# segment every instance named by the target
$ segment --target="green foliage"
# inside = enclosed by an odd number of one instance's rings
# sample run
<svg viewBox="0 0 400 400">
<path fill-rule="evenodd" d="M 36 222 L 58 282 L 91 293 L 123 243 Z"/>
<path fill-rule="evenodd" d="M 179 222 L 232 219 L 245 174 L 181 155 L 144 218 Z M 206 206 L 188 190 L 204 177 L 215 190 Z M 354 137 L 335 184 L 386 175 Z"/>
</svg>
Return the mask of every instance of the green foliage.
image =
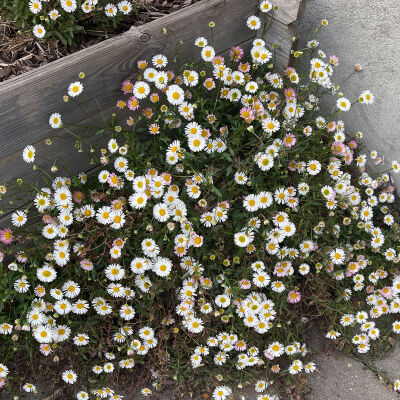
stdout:
<svg viewBox="0 0 400 400">
<path fill-rule="evenodd" d="M 232 48 L 229 59 L 214 58 L 212 46 L 200 46 L 203 60 L 200 64 L 174 65 L 174 73 L 166 70 L 169 61 L 160 53 L 149 62 L 139 61 L 138 80 L 122 82 L 125 97 L 118 102 L 118 108 L 130 110 L 128 121 L 125 114 L 114 116 L 108 125 L 89 130 L 93 136 L 104 137 L 107 146 L 95 155 L 96 173 L 52 177 L 46 187 L 34 186 L 35 201 L 27 207 L 29 218 L 41 218 L 30 230 L 24 228 L 25 211 L 12 214 L 13 228 L 0 231 L 4 254 L 0 287 L 3 294 L 0 324 L 2 358 L 6 364 L 12 354 L 31 354 L 40 344 L 42 353 L 50 352 L 48 365 L 61 360 L 63 371 L 57 371 L 53 380 L 74 383 L 70 367 L 79 375 L 78 387 L 99 395 L 105 385 L 116 386 L 122 374 L 135 370 L 143 387 L 151 379 L 157 390 L 172 379 L 192 389 L 216 386 L 214 400 L 227 400 L 231 390 L 221 384 L 239 386 L 260 376 L 289 384 L 300 374 L 313 372 L 315 368 L 305 342 L 305 327 L 308 320 L 322 317 L 327 336 L 343 348 L 353 348 L 360 353 L 373 351 L 393 333 L 400 333 L 400 322 L 394 320 L 400 307 L 399 240 L 398 213 L 393 206 L 394 196 L 389 173 L 364 172 L 367 157 L 359 140 L 363 135 L 346 130 L 340 114 L 358 103 L 372 104 L 372 94 L 365 90 L 353 104 L 337 91 L 331 77 L 338 60 L 328 59 L 312 40 L 295 65 L 278 73 L 269 62 L 274 56 L 260 39 L 256 39 L 246 64 L 239 49 Z M 50 115 L 50 125 L 68 134 L 74 128 L 57 113 Z M 338 98 L 332 113 L 320 111 L 319 104 L 325 93 Z M 71 83 L 67 95 L 77 98 L 83 88 L 79 81 Z M 25 162 L 35 162 L 35 148 L 27 146 L 22 153 Z M 85 140 L 75 134 L 78 149 L 85 148 Z M 249 29 L 260 22 L 257 16 L 249 17 Z M 90 341 L 81 346 L 80 336 L 87 335 Z M 40 324 L 32 319 L 39 314 Z M 89 307 L 81 313 L 83 303 Z"/>
</svg>

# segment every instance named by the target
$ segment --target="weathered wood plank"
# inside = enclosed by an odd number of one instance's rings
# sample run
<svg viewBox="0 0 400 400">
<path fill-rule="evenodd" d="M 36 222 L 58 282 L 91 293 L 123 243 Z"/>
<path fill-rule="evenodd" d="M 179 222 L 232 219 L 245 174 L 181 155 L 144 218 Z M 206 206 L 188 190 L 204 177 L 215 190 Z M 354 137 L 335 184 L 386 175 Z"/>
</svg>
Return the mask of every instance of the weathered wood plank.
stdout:
<svg viewBox="0 0 400 400">
<path fill-rule="evenodd" d="M 29 169 L 28 165 L 21 160 L 22 149 L 14 153 L 0 159 L 0 183 L 13 181 L 17 178 L 25 178 L 32 173 Z M 43 139 L 29 143 L 36 147 L 38 154 L 47 159 L 54 160 L 63 160 L 64 156 L 68 156 L 69 147 L 73 149 L 74 138 L 67 133 L 63 133 L 68 137 L 62 139 L 56 137 L 55 142 L 52 146 L 46 146 Z M 271 41 L 278 41 L 286 37 L 286 39 L 282 45 L 276 49 L 278 63 L 282 65 L 286 65 L 289 57 L 289 51 L 291 43 L 290 37 L 293 33 L 292 28 L 281 24 L 275 24 L 267 35 Z M 80 125 L 93 126 L 92 131 L 102 128 L 100 112 L 94 108 L 92 114 L 98 117 L 94 126 L 91 118 L 87 118 L 83 121 L 80 121 Z M 253 38 L 241 42 L 233 43 L 228 43 L 229 47 L 234 44 L 242 46 L 247 53 L 250 49 Z M 114 96 L 111 108 L 104 110 L 105 114 L 115 111 L 115 105 L 118 94 L 113 92 Z M 39 158 L 36 163 L 40 167 L 50 163 Z M 80 107 L 72 105 L 69 102 L 67 106 L 63 104 L 63 108 L 77 107 L 81 112 Z M 68 157 L 68 163 L 77 166 L 72 157 Z M 229 49 L 218 54 L 228 57 Z M 52 134 L 60 132 L 59 130 L 55 131 L 48 132 Z M 78 128 L 71 131 L 79 132 Z M 158 51 L 158 48 L 154 48 L 153 51 Z M 198 49 L 194 48 L 197 53 L 199 53 Z M 96 144 L 99 138 L 95 139 Z M 90 113 L 90 110 L 85 113 Z"/>
<path fill-rule="evenodd" d="M 205 0 L 205 1 L 137 28 L 133 28 L 127 33 L 99 44 L 46 66 L 17 77 L 0 85 L 0 116 L 3 122 L 0 126 L 0 174 L 0 184 L 6 181 L 15 183 L 17 178 L 22 178 L 25 183 L 36 182 L 41 183 L 39 173 L 31 170 L 29 165 L 23 162 L 21 157 L 23 147 L 32 143 L 43 158 L 38 158 L 35 163 L 49 172 L 53 160 L 69 166 L 72 173 L 90 169 L 89 157 L 83 153 L 78 153 L 74 148 L 74 138 L 55 138 L 52 146 L 44 145 L 44 139 L 59 132 L 51 129 L 47 123 L 49 114 L 56 111 L 61 113 L 64 121 L 88 125 L 95 123 L 98 129 L 102 127 L 100 110 L 92 98 L 96 98 L 105 115 L 114 111 L 116 101 L 120 96 L 119 88 L 122 80 L 132 74 L 136 69 L 137 60 L 151 57 L 156 53 L 161 52 L 171 59 L 175 57 L 176 49 L 176 40 L 183 40 L 183 45 L 179 47 L 182 60 L 199 60 L 199 49 L 194 46 L 194 40 L 199 36 L 206 36 L 210 41 L 211 33 L 207 24 L 212 19 L 216 24 L 213 33 L 213 44 L 219 54 L 227 55 L 232 45 L 240 45 L 248 51 L 256 34 L 245 27 L 245 18 L 255 13 L 256 1 L 243 2 L 239 0 Z M 291 36 L 295 35 L 294 27 L 275 18 L 265 38 L 268 45 L 279 43 L 276 53 L 276 64 L 282 68 L 288 64 L 292 45 Z M 75 80 L 79 71 L 84 71 L 87 76 L 83 82 L 85 86 L 84 97 L 92 110 L 83 113 L 81 106 L 63 102 L 62 97 L 69 83 Z M 104 147 L 109 135 L 93 137 L 89 141 L 96 148 Z M 296 15 L 293 9 L 280 19 L 290 22 Z M 6 201 L 0 199 L 0 209 L 7 207 Z M 50 176 L 69 175 L 60 171 Z M 287 0 L 293 4 L 299 4 L 301 0 Z M 1 226 L 7 216 L 1 216 L 0 221 Z M 163 28 L 167 28 L 167 36 L 163 32 Z"/>
<path fill-rule="evenodd" d="M 301 13 L 303 9 L 303 5 L 305 4 L 305 0 L 275 0 L 271 2 L 275 5 L 279 7 L 278 11 L 274 13 L 274 18 L 287 25 L 288 25 L 294 22 L 299 18 Z"/>
<path fill-rule="evenodd" d="M 192 45 L 195 37 L 209 33 L 207 25 L 211 19 L 216 23 L 214 30 L 214 45 L 218 53 L 232 45 L 251 38 L 255 34 L 244 26 L 244 19 L 255 12 L 257 1 L 227 0 L 207 0 L 144 25 L 139 28 L 134 28 L 122 35 L 108 40 L 16 77 L 0 84 L 0 117 L 2 121 L 0 128 L 0 159 L 22 149 L 26 144 L 35 142 L 50 135 L 51 130 L 47 122 L 52 110 L 61 112 L 64 120 L 77 121 L 83 119 L 79 110 L 68 108 L 65 112 L 62 97 L 66 92 L 67 85 L 76 79 L 78 72 L 84 71 L 87 77 L 84 81 L 85 89 L 84 95 L 88 98 L 96 97 L 103 109 L 113 106 L 116 91 L 110 88 L 118 88 L 123 78 L 129 75 L 135 69 L 137 60 L 149 56 L 160 50 L 169 57 L 175 56 L 176 44 L 175 37 L 185 43 L 179 49 L 186 58 L 193 57 L 197 49 Z M 282 38 L 279 34 L 286 29 L 286 25 L 276 20 L 271 28 L 271 36 L 266 37 L 269 43 Z M 286 48 L 281 53 L 281 62 L 285 61 L 284 53 L 290 49 Z M 170 34 L 162 34 L 164 27 Z"/>
</svg>

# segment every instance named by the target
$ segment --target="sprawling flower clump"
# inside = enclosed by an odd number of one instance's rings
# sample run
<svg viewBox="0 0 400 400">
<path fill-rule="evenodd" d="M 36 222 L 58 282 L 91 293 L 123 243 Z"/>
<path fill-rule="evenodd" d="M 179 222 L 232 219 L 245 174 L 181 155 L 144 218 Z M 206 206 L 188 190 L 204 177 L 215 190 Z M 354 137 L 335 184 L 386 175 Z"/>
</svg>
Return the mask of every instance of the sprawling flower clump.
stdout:
<svg viewBox="0 0 400 400">
<path fill-rule="evenodd" d="M 363 135 L 349 133 L 339 115 L 360 103 L 371 104 L 374 96 L 366 89 L 353 102 L 338 93 L 331 77 L 339 61 L 335 55 L 327 58 L 314 39 L 297 56 L 309 63 L 309 71 L 301 74 L 295 65 L 280 71 L 272 65 L 274 54 L 261 38 L 255 38 L 247 60 L 241 47 L 233 47 L 228 57 L 218 56 L 206 37 L 196 39 L 203 62 L 169 70 L 170 62 L 162 53 L 138 62 L 139 73 L 136 81 L 124 81 L 121 88 L 126 97 L 118 101 L 117 107 L 131 112 L 125 127 L 115 124 L 107 149 L 101 149 L 97 172 L 75 177 L 56 176 L 47 187 L 38 187 L 28 214 L 41 216 L 33 232 L 21 231 L 28 218 L 27 210 L 16 210 L 12 215 L 13 228 L 2 229 L 0 239 L 4 245 L 4 265 L 3 282 L 10 283 L 0 316 L 0 340 L 13 340 L 12 346 L 26 353 L 26 344 L 65 366 L 58 379 L 72 385 L 84 374 L 75 394 L 79 400 L 94 395 L 116 399 L 121 398 L 110 389 L 113 374 L 125 370 L 149 369 L 154 388 L 143 387 L 145 397 L 161 387 L 168 377 L 181 381 L 213 383 L 213 399 L 227 399 L 233 393 L 230 386 L 245 383 L 253 376 L 258 400 L 278 398 L 267 393 L 268 382 L 274 374 L 289 376 L 313 372 L 316 368 L 304 341 L 304 325 L 310 314 L 325 314 L 330 322 L 326 337 L 346 343 L 352 342 L 360 354 L 368 351 L 384 329 L 399 333 L 400 323 L 394 316 L 400 311 L 399 234 L 397 216 L 392 207 L 395 193 L 388 173 L 374 177 L 365 171 L 367 156 L 356 140 Z M 337 98 L 335 111 L 328 115 L 319 110 L 321 94 L 328 93 Z M 263 14 L 247 19 L 248 28 L 257 30 L 266 23 Z M 80 81 L 71 83 L 68 96 L 78 96 L 84 88 Z M 50 125 L 61 130 L 64 125 L 58 112 L 50 115 Z M 29 145 L 22 154 L 26 162 L 35 162 L 35 149 Z M 3 386 L 12 364 L 0 364 L 0 382 Z M 273 6 L 267 1 L 261 2 L 261 12 L 269 12 Z M 370 154 L 377 164 L 382 161 L 374 151 Z M 393 172 L 399 172 L 398 162 L 392 162 Z"/>
</svg>

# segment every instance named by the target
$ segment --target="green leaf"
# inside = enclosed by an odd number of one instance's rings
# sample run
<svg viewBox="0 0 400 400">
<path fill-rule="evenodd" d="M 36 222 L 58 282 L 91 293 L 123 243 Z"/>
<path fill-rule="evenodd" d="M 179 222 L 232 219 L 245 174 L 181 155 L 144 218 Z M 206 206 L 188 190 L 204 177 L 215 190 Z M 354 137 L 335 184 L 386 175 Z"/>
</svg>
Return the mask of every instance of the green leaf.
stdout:
<svg viewBox="0 0 400 400">
<path fill-rule="evenodd" d="M 67 45 L 67 40 L 65 38 L 60 32 L 56 31 L 55 32 L 56 36 L 59 38 L 64 45 Z"/>
<path fill-rule="evenodd" d="M 222 198 L 223 197 L 222 194 L 219 189 L 214 186 L 213 185 L 212 190 L 219 198 Z"/>
<path fill-rule="evenodd" d="M 105 128 L 103 128 L 98 130 L 95 132 L 95 134 L 96 136 L 104 134 L 105 130 Z"/>
</svg>

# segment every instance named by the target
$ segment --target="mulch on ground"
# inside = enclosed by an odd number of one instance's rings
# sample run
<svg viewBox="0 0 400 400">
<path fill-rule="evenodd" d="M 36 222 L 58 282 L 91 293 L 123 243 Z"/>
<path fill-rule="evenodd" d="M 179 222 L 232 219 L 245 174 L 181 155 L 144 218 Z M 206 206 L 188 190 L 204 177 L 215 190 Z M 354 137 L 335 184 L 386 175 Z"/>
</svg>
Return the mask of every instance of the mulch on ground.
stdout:
<svg viewBox="0 0 400 400">
<path fill-rule="evenodd" d="M 0 82 L 33 69 L 100 42 L 106 39 L 103 33 L 95 34 L 84 34 L 78 46 L 65 46 L 58 40 L 54 40 L 46 42 L 36 38 L 29 32 L 22 32 L 12 22 L 6 21 L 0 21 Z M 141 8 L 138 13 L 130 16 L 123 20 L 116 29 L 108 32 L 108 37 L 112 37 L 128 30 L 132 26 L 138 26 L 164 16 L 181 8 L 191 5 L 200 0 L 143 0 Z"/>
</svg>

